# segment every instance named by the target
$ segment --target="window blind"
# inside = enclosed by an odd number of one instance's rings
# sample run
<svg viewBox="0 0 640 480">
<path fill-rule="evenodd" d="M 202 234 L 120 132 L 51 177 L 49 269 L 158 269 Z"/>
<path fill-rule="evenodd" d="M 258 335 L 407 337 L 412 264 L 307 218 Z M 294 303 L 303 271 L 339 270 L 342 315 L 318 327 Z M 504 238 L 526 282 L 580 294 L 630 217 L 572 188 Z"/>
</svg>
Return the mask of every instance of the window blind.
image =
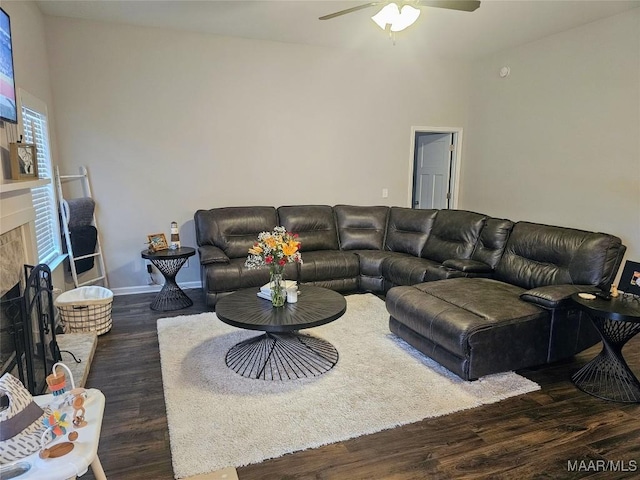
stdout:
<svg viewBox="0 0 640 480">
<path fill-rule="evenodd" d="M 53 180 L 49 184 L 31 189 L 35 213 L 35 230 L 39 263 L 48 263 L 61 253 L 60 240 Z M 53 179 L 49 142 L 47 118 L 46 113 L 41 112 L 22 104 L 23 140 L 27 143 L 33 143 L 36 147 L 38 170 L 38 177 Z"/>
</svg>

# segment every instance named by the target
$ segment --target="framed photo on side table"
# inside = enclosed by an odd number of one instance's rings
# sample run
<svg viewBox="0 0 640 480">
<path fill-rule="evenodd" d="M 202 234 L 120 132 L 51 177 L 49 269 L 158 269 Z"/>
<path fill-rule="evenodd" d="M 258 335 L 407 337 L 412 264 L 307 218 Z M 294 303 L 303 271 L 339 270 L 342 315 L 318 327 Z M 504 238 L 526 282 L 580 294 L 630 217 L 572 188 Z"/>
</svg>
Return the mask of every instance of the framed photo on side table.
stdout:
<svg viewBox="0 0 640 480">
<path fill-rule="evenodd" d="M 168 244 L 164 233 L 157 233 L 148 235 L 149 251 L 154 252 L 168 249 Z"/>
<path fill-rule="evenodd" d="M 34 144 L 20 143 L 10 143 L 10 150 L 11 178 L 14 180 L 33 180 L 38 179 L 38 174 L 36 148 Z"/>
<path fill-rule="evenodd" d="M 626 293 L 629 293 L 640 296 L 640 263 L 627 260 L 625 264 L 618 289 Z"/>
</svg>

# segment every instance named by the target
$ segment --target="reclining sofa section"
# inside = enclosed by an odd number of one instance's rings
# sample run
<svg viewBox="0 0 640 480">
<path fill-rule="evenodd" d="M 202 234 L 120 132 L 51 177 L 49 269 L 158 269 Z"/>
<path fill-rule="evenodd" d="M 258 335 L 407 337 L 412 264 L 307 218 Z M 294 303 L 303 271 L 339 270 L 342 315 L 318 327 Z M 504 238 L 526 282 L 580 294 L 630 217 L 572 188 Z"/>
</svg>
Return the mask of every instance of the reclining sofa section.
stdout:
<svg viewBox="0 0 640 480">
<path fill-rule="evenodd" d="M 571 229 L 519 222 L 514 227 L 492 278 L 459 278 L 394 288 L 387 293 L 386 303 L 390 316 L 390 329 L 413 346 L 466 380 L 476 379 L 484 375 L 548 363 L 571 356 L 598 342 L 600 338 L 588 318 L 571 306 L 569 298 L 574 292 L 594 290 L 598 287 L 608 290 L 626 249 L 617 237 Z"/>
<path fill-rule="evenodd" d="M 197 242 L 199 248 L 202 280 L 208 306 L 214 307 L 219 297 L 239 289 L 263 285 L 270 278 L 267 269 L 249 270 L 244 267 L 248 249 L 254 244 L 260 231 L 271 231 L 278 224 L 299 235 L 303 264 L 289 265 L 285 271 L 285 278 L 344 292 L 364 291 L 382 294 L 395 285 L 411 285 L 425 281 L 466 275 L 479 265 L 488 275 L 495 263 L 488 265 L 471 259 L 487 260 L 476 247 L 482 231 L 494 228 L 493 218 L 489 223 L 486 216 L 471 212 L 456 210 L 416 210 L 408 208 L 377 206 L 339 206 L 309 205 L 273 207 L 228 207 L 197 211 L 194 216 Z M 502 252 L 506 240 L 505 236 L 502 241 L 486 242 L 488 250 Z M 451 267 L 442 266 L 442 258 L 456 263 Z"/>
<path fill-rule="evenodd" d="M 483 375 L 543 364 L 571 356 L 599 341 L 599 335 L 583 314 L 572 308 L 568 299 L 573 292 L 599 288 L 608 289 L 620 265 L 625 249 L 619 238 L 610 235 L 524 222 L 517 223 L 463 210 L 419 210 L 387 206 L 308 205 L 273 207 L 228 207 L 197 211 L 194 216 L 201 267 L 201 277 L 208 307 L 214 307 L 219 298 L 238 289 L 263 285 L 270 278 L 267 269 L 250 270 L 243 267 L 248 251 L 260 233 L 281 225 L 300 236 L 302 265 L 288 265 L 285 271 L 286 278 L 343 292 L 368 292 L 385 294 L 391 331 L 465 380 L 476 379 Z"/>
</svg>

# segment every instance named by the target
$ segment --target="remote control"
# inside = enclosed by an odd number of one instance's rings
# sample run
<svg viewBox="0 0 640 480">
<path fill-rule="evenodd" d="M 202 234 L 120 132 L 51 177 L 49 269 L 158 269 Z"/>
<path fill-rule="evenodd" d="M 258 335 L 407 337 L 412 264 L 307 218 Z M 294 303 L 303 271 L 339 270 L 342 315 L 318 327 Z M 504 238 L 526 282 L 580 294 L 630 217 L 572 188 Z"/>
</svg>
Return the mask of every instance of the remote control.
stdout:
<svg viewBox="0 0 640 480">
<path fill-rule="evenodd" d="M 598 292 L 592 292 L 592 294 L 599 298 L 603 300 L 609 300 L 611 299 L 611 295 L 608 293 L 600 291 L 596 291 Z"/>
</svg>

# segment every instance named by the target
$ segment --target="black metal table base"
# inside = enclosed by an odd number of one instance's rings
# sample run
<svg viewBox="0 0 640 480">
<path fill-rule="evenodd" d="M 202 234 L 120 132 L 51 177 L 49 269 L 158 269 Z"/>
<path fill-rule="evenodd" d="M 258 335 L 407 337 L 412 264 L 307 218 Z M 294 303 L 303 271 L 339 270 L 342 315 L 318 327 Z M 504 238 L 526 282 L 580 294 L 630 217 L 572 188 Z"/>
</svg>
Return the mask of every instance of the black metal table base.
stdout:
<svg viewBox="0 0 640 480">
<path fill-rule="evenodd" d="M 178 285 L 175 280 L 176 275 L 187 260 L 186 256 L 185 258 L 171 258 L 151 259 L 152 262 L 164 276 L 165 282 L 162 288 L 151 304 L 150 309 L 158 311 L 169 311 L 182 309 L 193 305 L 193 301 L 186 295 Z"/>
<path fill-rule="evenodd" d="M 603 341 L 603 348 L 600 354 L 588 363 L 572 376 L 572 380 L 579 389 L 596 397 L 616 402 L 635 403 L 640 403 L 640 383 L 628 366 L 621 353 L 622 347 L 634 336 L 640 332 L 640 324 L 615 321 L 593 316 L 592 320 L 602 335 Z"/>
<path fill-rule="evenodd" d="M 170 311 L 182 309 L 193 305 L 193 302 L 175 282 L 176 281 L 166 280 L 164 285 L 161 290 L 151 303 L 150 308 L 157 311 Z"/>
<path fill-rule="evenodd" d="M 306 334 L 295 333 L 267 333 L 241 342 L 230 349 L 225 357 L 225 361 L 228 367 L 237 373 L 247 378 L 269 380 L 285 380 L 305 378 L 319 376 L 333 368 L 336 364 L 339 356 L 335 347 L 325 340 Z"/>
</svg>

